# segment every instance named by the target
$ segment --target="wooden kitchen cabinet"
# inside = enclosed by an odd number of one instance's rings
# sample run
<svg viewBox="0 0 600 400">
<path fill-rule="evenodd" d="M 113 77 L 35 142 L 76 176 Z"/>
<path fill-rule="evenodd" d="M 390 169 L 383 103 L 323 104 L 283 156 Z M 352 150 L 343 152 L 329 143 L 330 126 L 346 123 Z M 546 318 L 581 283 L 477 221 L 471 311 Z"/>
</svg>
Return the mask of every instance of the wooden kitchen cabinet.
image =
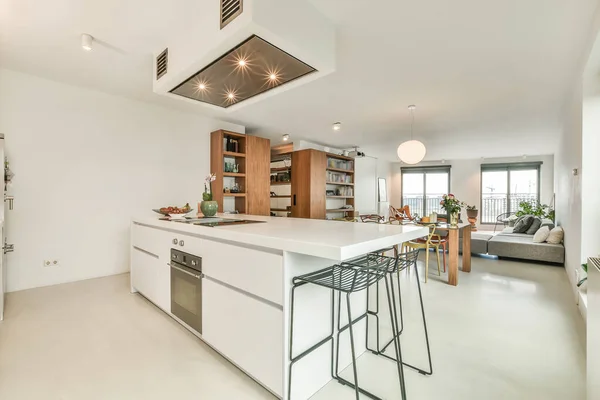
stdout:
<svg viewBox="0 0 600 400">
<path fill-rule="evenodd" d="M 325 173 L 327 160 L 326 153 L 312 149 L 309 149 L 292 152 L 292 191 L 291 189 L 292 200 L 291 211 L 292 217 L 300 218 L 325 219 L 326 213 L 326 177 Z"/>
<path fill-rule="evenodd" d="M 234 210 L 225 210 L 225 199 L 231 200 L 235 210 L 242 214 L 261 215 L 269 216 L 270 200 L 270 140 L 264 138 L 222 130 L 211 132 L 211 172 L 216 174 L 216 180 L 212 183 L 213 199 L 218 202 L 218 212 Z M 231 189 L 236 184 L 241 188 L 239 193 L 224 193 L 225 188 Z M 225 171 L 226 164 L 238 166 L 237 172 Z M 235 141 L 235 151 L 227 150 L 226 146 L 229 141 Z"/>
</svg>

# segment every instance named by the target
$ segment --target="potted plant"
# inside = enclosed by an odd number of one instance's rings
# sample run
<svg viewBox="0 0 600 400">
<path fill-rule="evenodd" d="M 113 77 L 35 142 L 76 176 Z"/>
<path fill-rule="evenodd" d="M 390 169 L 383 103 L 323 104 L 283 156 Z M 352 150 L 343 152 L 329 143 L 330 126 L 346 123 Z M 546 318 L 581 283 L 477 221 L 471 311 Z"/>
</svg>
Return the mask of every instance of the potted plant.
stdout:
<svg viewBox="0 0 600 400">
<path fill-rule="evenodd" d="M 451 226 L 455 227 L 458 225 L 459 213 L 466 204 L 457 199 L 453 194 L 444 194 L 441 202 L 440 203 L 441 207 L 445 210 L 449 217 Z"/>
<path fill-rule="evenodd" d="M 468 220 L 471 225 L 471 230 L 473 231 L 477 231 L 477 229 L 476 224 L 478 216 L 478 210 L 476 206 L 474 205 L 467 205 L 466 207 Z"/>
<path fill-rule="evenodd" d="M 218 205 L 217 201 L 212 201 L 212 182 L 216 180 L 216 175 L 212 172 L 205 180 L 205 185 L 204 183 L 205 189 L 203 195 L 203 200 L 201 204 L 200 208 L 205 217 L 211 217 L 215 216 L 218 210 Z"/>
<path fill-rule="evenodd" d="M 478 216 L 478 210 L 476 206 L 474 205 L 468 205 L 466 206 L 467 214 L 468 218 L 475 218 L 475 220 Z"/>
</svg>

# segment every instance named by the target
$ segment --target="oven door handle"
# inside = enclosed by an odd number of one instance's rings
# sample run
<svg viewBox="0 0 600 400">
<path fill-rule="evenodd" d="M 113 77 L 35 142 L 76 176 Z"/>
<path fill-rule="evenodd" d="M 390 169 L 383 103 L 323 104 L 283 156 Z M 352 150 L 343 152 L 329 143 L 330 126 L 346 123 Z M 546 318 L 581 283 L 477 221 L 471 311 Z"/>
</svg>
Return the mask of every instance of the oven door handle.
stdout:
<svg viewBox="0 0 600 400">
<path fill-rule="evenodd" d="M 191 273 L 181 268 L 176 266 L 169 263 L 166 264 L 175 269 L 188 275 L 193 277 L 197 279 L 200 279 L 204 277 L 204 273 L 199 275 Z"/>
</svg>

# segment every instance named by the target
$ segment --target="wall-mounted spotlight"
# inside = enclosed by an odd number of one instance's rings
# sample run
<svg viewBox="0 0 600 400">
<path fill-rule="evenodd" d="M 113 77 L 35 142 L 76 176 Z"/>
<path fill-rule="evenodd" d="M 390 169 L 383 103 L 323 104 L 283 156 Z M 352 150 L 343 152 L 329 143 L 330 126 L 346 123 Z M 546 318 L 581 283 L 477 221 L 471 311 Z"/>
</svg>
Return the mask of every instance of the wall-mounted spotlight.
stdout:
<svg viewBox="0 0 600 400">
<path fill-rule="evenodd" d="M 289 134 L 284 134 L 282 137 L 283 141 L 288 141 L 290 137 Z"/>
<path fill-rule="evenodd" d="M 341 130 L 341 122 L 337 122 L 335 123 L 334 123 L 332 127 L 334 131 L 338 131 Z"/>
<path fill-rule="evenodd" d="M 82 34 L 81 39 L 81 44 L 82 48 L 86 51 L 91 51 L 92 49 L 92 44 L 94 40 L 94 39 L 91 35 L 87 34 Z"/>
</svg>

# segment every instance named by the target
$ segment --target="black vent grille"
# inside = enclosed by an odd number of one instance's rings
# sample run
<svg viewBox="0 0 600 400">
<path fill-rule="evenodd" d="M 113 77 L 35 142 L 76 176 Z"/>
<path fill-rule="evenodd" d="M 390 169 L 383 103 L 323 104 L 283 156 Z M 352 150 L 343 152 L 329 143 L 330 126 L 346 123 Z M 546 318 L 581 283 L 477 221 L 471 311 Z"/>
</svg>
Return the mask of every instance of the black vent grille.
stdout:
<svg viewBox="0 0 600 400">
<path fill-rule="evenodd" d="M 166 49 L 157 57 L 156 62 L 156 78 L 157 80 L 167 73 L 168 63 L 168 49 Z"/>
<path fill-rule="evenodd" d="M 221 7 L 220 11 L 220 24 L 221 30 L 243 12 L 243 0 L 220 0 Z"/>
</svg>

